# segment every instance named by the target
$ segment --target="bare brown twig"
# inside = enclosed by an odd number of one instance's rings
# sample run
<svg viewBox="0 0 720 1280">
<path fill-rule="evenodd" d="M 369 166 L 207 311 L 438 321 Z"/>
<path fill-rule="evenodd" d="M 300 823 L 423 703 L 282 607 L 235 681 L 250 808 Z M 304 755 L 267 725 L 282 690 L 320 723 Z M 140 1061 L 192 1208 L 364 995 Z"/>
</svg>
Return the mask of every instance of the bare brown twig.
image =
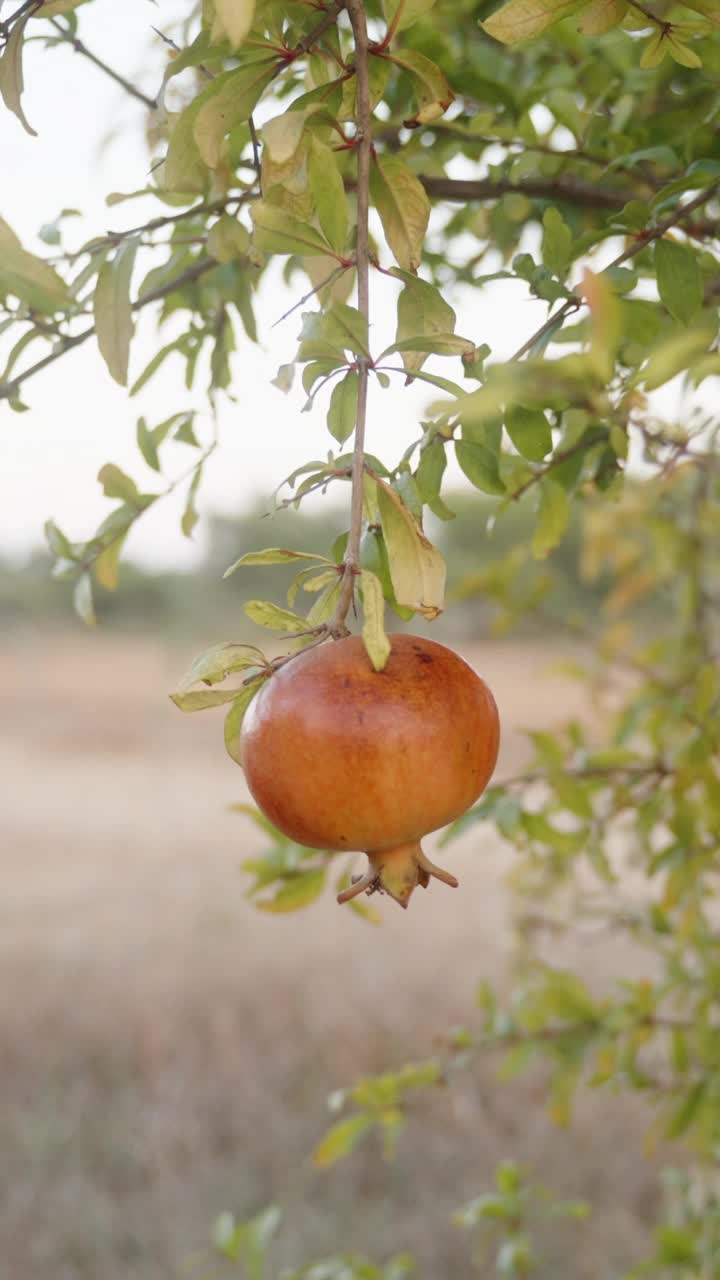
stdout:
<svg viewBox="0 0 720 1280">
<path fill-rule="evenodd" d="M 69 28 L 54 18 L 50 18 L 51 25 L 60 35 L 64 43 L 69 44 L 75 51 L 83 56 L 117 83 L 131 96 L 140 101 L 151 110 L 158 110 L 158 101 L 138 89 L 135 85 L 93 53 L 80 39 L 73 34 Z"/>
</svg>

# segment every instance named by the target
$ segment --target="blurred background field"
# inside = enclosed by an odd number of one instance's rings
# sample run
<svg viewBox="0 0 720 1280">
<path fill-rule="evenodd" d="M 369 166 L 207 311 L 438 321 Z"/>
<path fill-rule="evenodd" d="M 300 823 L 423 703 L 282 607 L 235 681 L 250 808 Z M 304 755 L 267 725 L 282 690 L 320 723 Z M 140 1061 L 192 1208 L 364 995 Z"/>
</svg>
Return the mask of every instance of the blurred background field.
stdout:
<svg viewBox="0 0 720 1280">
<path fill-rule="evenodd" d="M 658 1192 L 653 1161 L 627 1157 L 644 1146 L 638 1101 L 593 1094 L 571 1132 L 555 1128 L 543 1110 L 541 1079 L 532 1075 L 500 1084 L 491 1059 L 415 1110 L 394 1162 L 383 1161 L 374 1138 L 329 1172 L 313 1167 L 311 1153 L 330 1121 L 326 1098 L 331 1089 L 433 1052 L 450 1025 L 472 1021 L 474 993 L 483 976 L 509 986 L 511 971 L 510 899 L 505 884 L 513 859 L 489 827 L 479 826 L 442 853 L 462 882 L 456 894 L 437 886 L 404 913 L 382 901 L 383 926 L 375 928 L 336 906 L 330 893 L 306 912 L 280 918 L 261 914 L 247 900 L 241 863 L 263 844 L 251 823 L 227 807 L 246 798 L 241 774 L 222 750 L 221 712 L 182 718 L 166 697 L 195 651 L 222 638 L 258 638 L 240 609 L 250 595 L 282 600 L 277 570 L 253 570 L 222 583 L 221 570 L 241 552 L 266 544 L 325 549 L 341 527 L 332 509 L 321 517 L 287 514 L 214 523 L 207 564 L 195 574 L 151 574 L 127 567 L 117 596 L 102 595 L 98 632 L 87 632 L 71 617 L 67 585 L 50 581 L 44 556 L 0 571 L 0 743 L 1 809 L 0 983 L 0 1274 L 10 1280 L 176 1280 L 229 1275 L 207 1246 L 212 1220 L 225 1208 L 247 1216 L 274 1201 L 286 1214 L 270 1273 L 274 1280 L 287 1265 L 352 1247 L 379 1259 L 407 1248 L 417 1253 L 422 1280 L 456 1280 L 493 1273 L 490 1263 L 472 1272 L 472 1242 L 451 1220 L 451 1210 L 487 1187 L 500 1158 L 516 1157 L 564 1197 L 592 1199 L 595 1209 L 577 1254 L 573 1224 L 553 1222 L 542 1276 L 602 1280 L 620 1276 L 641 1248 Z M 575 529 L 552 564 L 557 581 L 531 623 L 503 638 L 487 593 L 459 600 L 432 633 L 458 647 L 493 686 L 505 725 L 499 777 L 515 772 L 529 755 L 524 730 L 593 714 L 583 687 L 561 669 L 584 656 L 584 641 L 553 624 L 555 598 L 592 634 L 604 585 L 582 580 L 579 530 Z M 432 532 L 449 553 L 458 598 L 466 575 L 477 571 L 482 512 L 457 498 L 458 520 Z M 593 984 L 637 970 L 638 959 L 591 933 L 571 957 Z M 491 546 L 499 560 L 524 537 L 521 508 L 508 514 Z"/>
</svg>

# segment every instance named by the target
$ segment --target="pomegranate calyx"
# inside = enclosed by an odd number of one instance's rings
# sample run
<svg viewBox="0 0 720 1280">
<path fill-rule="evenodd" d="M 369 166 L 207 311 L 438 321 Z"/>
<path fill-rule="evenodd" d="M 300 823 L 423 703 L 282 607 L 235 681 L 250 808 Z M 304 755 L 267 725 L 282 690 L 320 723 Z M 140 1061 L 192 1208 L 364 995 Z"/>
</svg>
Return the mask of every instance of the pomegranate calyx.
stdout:
<svg viewBox="0 0 720 1280">
<path fill-rule="evenodd" d="M 351 886 L 340 893 L 336 901 L 342 905 L 364 892 L 369 895 L 375 892 L 387 893 L 406 910 L 413 892 L 417 885 L 427 888 L 431 878 L 435 878 L 452 887 L 458 887 L 458 881 L 452 874 L 434 864 L 425 854 L 419 842 L 411 842 L 390 850 L 368 852 L 369 867 L 363 876 L 354 877 Z"/>
</svg>

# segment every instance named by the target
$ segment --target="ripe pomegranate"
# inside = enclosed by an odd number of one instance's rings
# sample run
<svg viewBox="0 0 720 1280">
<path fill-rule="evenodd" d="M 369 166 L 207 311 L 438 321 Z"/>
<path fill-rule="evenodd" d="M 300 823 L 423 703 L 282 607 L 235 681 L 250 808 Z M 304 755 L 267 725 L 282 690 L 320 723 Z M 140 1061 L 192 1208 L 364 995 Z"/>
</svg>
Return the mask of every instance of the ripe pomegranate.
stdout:
<svg viewBox="0 0 720 1280">
<path fill-rule="evenodd" d="M 360 637 L 353 636 L 309 650 L 276 671 L 250 705 L 241 734 L 241 757 L 250 792 L 261 809 L 280 830 L 303 845 L 321 849 L 366 851 L 369 869 L 337 898 L 342 904 L 362 892 L 384 890 L 405 908 L 417 883 L 426 888 L 432 876 L 456 888 L 457 879 L 431 862 L 421 849 L 420 837 L 445 825 L 465 811 L 481 795 L 493 772 L 499 744 L 499 721 L 495 700 L 486 685 L 460 657 L 441 644 L 412 635 L 390 635 L 392 650 L 383 672 L 374 671 Z"/>
</svg>

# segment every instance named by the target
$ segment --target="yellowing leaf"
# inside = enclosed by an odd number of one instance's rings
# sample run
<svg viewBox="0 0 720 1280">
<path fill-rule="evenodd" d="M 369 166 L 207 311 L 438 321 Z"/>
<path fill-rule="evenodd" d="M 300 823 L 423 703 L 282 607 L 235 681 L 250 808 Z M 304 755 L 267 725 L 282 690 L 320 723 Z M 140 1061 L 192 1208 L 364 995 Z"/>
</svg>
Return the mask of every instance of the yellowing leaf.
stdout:
<svg viewBox="0 0 720 1280">
<path fill-rule="evenodd" d="M 388 245 L 400 267 L 413 273 L 417 272 L 421 259 L 421 252 L 430 212 L 430 202 L 421 183 L 402 161 L 395 157 L 383 156 L 382 161 L 374 156 L 371 168 L 370 188 L 373 202 L 379 214 Z"/>
<path fill-rule="evenodd" d="M 409 74 L 412 80 L 418 109 L 414 117 L 404 123 L 409 127 L 430 123 L 441 117 L 451 104 L 455 96 L 442 70 L 426 56 L 416 51 L 403 49 L 391 56 L 396 65 Z"/>
<path fill-rule="evenodd" d="M 255 600 L 251 600 L 245 604 L 244 609 L 245 615 L 258 625 L 271 629 L 290 633 L 304 631 L 308 625 L 306 619 L 279 607 L 270 602 Z"/>
<path fill-rule="evenodd" d="M 12 294 L 32 309 L 48 313 L 54 312 L 66 306 L 69 300 L 67 285 L 53 268 L 41 259 L 23 249 L 20 241 L 7 223 L 0 217 L 0 297 Z"/>
<path fill-rule="evenodd" d="M 218 683 L 225 679 L 230 673 L 254 667 L 263 667 L 267 665 L 263 653 L 253 645 L 222 642 L 203 651 L 194 659 L 190 667 L 178 684 L 176 692 L 181 694 L 189 690 L 193 684 L 201 682 L 208 684 Z"/>
<path fill-rule="evenodd" d="M 284 881 L 273 897 L 255 901 L 255 905 L 258 909 L 271 913 L 285 913 L 306 907 L 319 898 L 324 888 L 327 870 L 321 868 L 315 870 L 298 873 Z"/>
<path fill-rule="evenodd" d="M 702 60 L 695 50 L 686 45 L 671 32 L 667 38 L 667 48 L 670 55 L 677 64 L 692 69 L 702 68 Z"/>
<path fill-rule="evenodd" d="M 607 275 L 595 273 L 587 267 L 584 272 L 581 291 L 587 301 L 591 315 L 591 357 L 594 369 L 601 379 L 609 379 L 612 375 L 617 347 L 621 337 L 622 327 L 622 313 L 619 301 L 613 290 Z"/>
<path fill-rule="evenodd" d="M 437 617 L 444 607 L 446 568 L 442 555 L 424 535 L 417 522 L 396 491 L 382 481 L 377 479 L 377 501 L 388 558 L 390 575 L 395 596 L 399 604 L 408 607 L 430 619 Z"/>
<path fill-rule="evenodd" d="M 580 33 L 587 35 L 602 35 L 621 23 L 627 11 L 627 0 L 593 0 L 589 7 L 584 10 L 579 26 Z"/>
<path fill-rule="evenodd" d="M 130 342 L 133 330 L 130 288 L 132 272 L 138 241 L 130 238 L 117 252 L 112 260 L 104 263 L 98 275 L 93 302 L 95 325 L 99 349 L 114 380 L 123 386 L 127 385 Z"/>
<path fill-rule="evenodd" d="M 246 553 L 234 562 L 225 572 L 223 577 L 227 578 L 239 568 L 245 566 L 258 566 L 293 563 L 298 560 L 312 560 L 327 564 L 333 563 L 325 557 L 315 553 L 299 552 L 283 548 L 268 548 L 263 550 Z"/>
<path fill-rule="evenodd" d="M 276 165 L 284 165 L 294 156 L 300 146 L 305 126 L 305 112 L 289 110 L 281 115 L 272 118 L 263 126 L 260 132 L 262 141 L 267 151 Z"/>
<path fill-rule="evenodd" d="M 215 18 L 221 31 L 227 38 L 233 48 L 239 47 L 251 29 L 254 21 L 256 4 L 256 0 L 214 0 Z"/>
<path fill-rule="evenodd" d="M 385 603 L 381 584 L 375 573 L 362 569 L 360 576 L 360 589 L 362 600 L 364 618 L 362 630 L 363 641 L 370 660 L 375 670 L 380 672 L 385 666 L 391 651 L 391 647 L 384 626 L 384 615 Z"/>
<path fill-rule="evenodd" d="M 486 32 L 495 39 L 505 44 L 513 44 L 540 34 L 548 28 L 578 10 L 582 4 L 582 0 L 507 0 L 509 1 L 481 24 Z"/>
<path fill-rule="evenodd" d="M 316 1166 L 323 1168 L 329 1167 L 339 1159 L 349 1154 L 354 1148 L 361 1137 L 373 1125 L 373 1117 L 367 1113 L 361 1113 L 339 1122 L 330 1129 L 313 1153 L 313 1161 Z"/>
<path fill-rule="evenodd" d="M 27 133 L 36 138 L 37 133 L 29 124 L 21 106 L 21 99 L 24 88 L 24 81 L 22 63 L 23 43 L 25 28 L 28 18 L 14 23 L 0 60 L 0 94 L 9 110 L 17 116 Z"/>
</svg>

